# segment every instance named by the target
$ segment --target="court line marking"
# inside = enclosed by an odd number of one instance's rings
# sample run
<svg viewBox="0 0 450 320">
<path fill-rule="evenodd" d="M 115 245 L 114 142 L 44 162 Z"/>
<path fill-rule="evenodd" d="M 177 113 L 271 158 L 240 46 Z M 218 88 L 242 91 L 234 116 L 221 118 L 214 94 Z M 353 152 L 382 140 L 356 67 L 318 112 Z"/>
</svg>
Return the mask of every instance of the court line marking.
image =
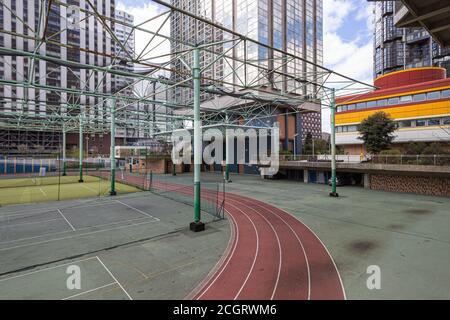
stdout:
<svg viewBox="0 0 450 320">
<path fill-rule="evenodd" d="M 44 196 L 47 197 L 47 195 L 40 186 L 39 189 Z"/>
<path fill-rule="evenodd" d="M 19 211 L 7 212 L 3 213 L 3 215 L 0 211 L 0 217 L 14 216 L 27 215 L 32 215 L 42 213 L 53 212 L 59 210 L 57 209 L 66 210 L 82 208 L 99 206 L 106 205 L 114 205 L 116 200 L 112 200 L 107 202 L 88 205 L 83 205 L 79 206 L 77 205 L 66 207 L 51 207 L 39 209 L 39 208 L 34 209 L 30 209 L 30 212 Z M 37 210 L 41 210 L 42 211 L 37 211 Z"/>
<path fill-rule="evenodd" d="M 69 232 L 74 232 L 71 230 L 67 230 L 63 231 L 46 233 L 41 235 L 30 237 L 17 239 L 13 240 L 5 241 L 0 242 L 0 245 L 10 243 L 18 242 L 28 240 L 35 239 L 47 236 L 61 234 Z M 93 228 L 112 225 L 118 224 L 123 222 L 127 222 L 145 219 L 148 219 L 144 217 L 141 218 L 136 218 L 118 221 L 105 224 L 103 224 L 92 226 L 80 228 L 77 229 L 77 231 L 90 229 Z"/>
<path fill-rule="evenodd" d="M 91 232 L 81 233 L 76 235 L 65 237 L 56 238 L 38 242 L 36 242 L 20 245 L 10 247 L 0 248 L 0 251 L 5 251 L 22 247 L 32 246 L 55 241 L 70 239 L 86 235 L 88 235 L 109 231 L 116 230 L 128 227 L 136 226 L 150 223 L 157 222 L 153 220 L 152 221 L 148 221 L 121 226 L 113 228 L 106 229 L 93 231 Z M 9 242 L 21 241 L 25 240 L 27 239 L 17 239 L 19 240 L 13 240 Z M 74 232 L 70 230 L 71 231 L 63 231 L 66 232 Z M 78 231 L 82 229 L 78 229 L 77 231 Z M 140 219 L 144 219 L 146 218 L 142 218 Z M 88 227 L 91 228 L 93 227 Z M 64 232 L 59 232 L 62 233 Z M 37 236 L 40 237 L 42 236 Z"/>
<path fill-rule="evenodd" d="M 160 221 L 160 219 L 153 216 L 139 209 L 125 203 L 119 200 L 114 200 L 117 202 L 138 212 L 144 215 L 154 219 L 157 221 Z"/>
<path fill-rule="evenodd" d="M 88 187 L 90 186 L 86 186 L 82 184 L 81 183 L 81 187 L 82 187 L 88 190 L 92 191 L 97 194 L 101 193 L 100 192 L 100 190 L 96 190 L 92 188 Z"/>
<path fill-rule="evenodd" d="M 89 257 L 89 258 L 78 260 L 54 266 L 41 269 L 23 274 L 18 275 L 0 279 L 0 282 L 2 282 L 13 279 L 23 277 L 37 273 L 45 271 L 54 269 L 68 265 L 72 265 L 73 264 L 90 260 L 95 259 L 95 257 Z"/>
<path fill-rule="evenodd" d="M 76 294 L 73 295 L 65 298 L 60 299 L 62 300 L 68 300 L 76 297 L 79 296 L 93 292 L 110 286 L 113 285 L 117 285 L 117 283 L 115 282 L 113 282 L 108 284 L 92 289 Z"/>
<path fill-rule="evenodd" d="M 31 222 L 20 223 L 14 224 L 8 224 L 1 226 L 0 227 L 1 228 L 13 227 L 25 225 L 37 224 L 44 223 L 48 222 L 61 220 L 62 219 L 58 217 L 58 218 L 51 219 L 39 221 Z M 4 222 L 3 220 L 2 222 Z"/>
<path fill-rule="evenodd" d="M 116 282 L 119 286 L 124 292 L 127 296 L 128 296 L 129 300 L 133 300 L 132 298 L 124 288 L 121 284 L 112 273 L 105 265 L 97 255 L 96 257 L 97 259 L 105 269 Z"/>
<path fill-rule="evenodd" d="M 77 231 L 76 230 L 66 217 L 64 215 L 60 209 L 57 209 L 58 212 L 67 223 L 72 229 L 73 231 Z"/>
</svg>

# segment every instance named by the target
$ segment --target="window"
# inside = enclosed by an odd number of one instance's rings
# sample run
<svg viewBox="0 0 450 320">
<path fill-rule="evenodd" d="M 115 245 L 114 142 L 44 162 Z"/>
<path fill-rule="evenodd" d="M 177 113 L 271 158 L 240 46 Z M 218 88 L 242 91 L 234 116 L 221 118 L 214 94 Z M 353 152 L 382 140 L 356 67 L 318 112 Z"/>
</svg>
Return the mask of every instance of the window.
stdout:
<svg viewBox="0 0 450 320">
<path fill-rule="evenodd" d="M 356 108 L 359 110 L 359 109 L 363 109 L 366 108 L 366 104 L 365 102 L 361 102 L 356 104 Z"/>
<path fill-rule="evenodd" d="M 351 110 L 355 110 L 355 104 L 351 104 L 349 105 L 348 106 L 348 110 L 350 111 Z"/>
<path fill-rule="evenodd" d="M 422 94 L 415 94 L 413 97 L 413 101 L 416 102 L 422 101 L 426 100 L 426 96 L 423 92 Z"/>
<path fill-rule="evenodd" d="M 401 96 L 400 99 L 400 103 L 408 103 L 412 101 L 412 96 L 410 95 L 406 95 L 408 96 Z"/>
<path fill-rule="evenodd" d="M 342 110 L 340 111 L 347 111 L 348 106 L 346 105 L 345 105 L 341 106 L 341 108 Z"/>
<path fill-rule="evenodd" d="M 427 100 L 439 99 L 440 97 L 440 91 L 433 91 L 435 92 L 431 92 L 427 93 Z"/>
<path fill-rule="evenodd" d="M 352 126 L 348 126 L 348 132 L 353 132 L 357 131 L 357 126 L 355 125 L 350 125 Z"/>
<path fill-rule="evenodd" d="M 377 101 L 375 100 L 371 101 L 368 101 L 367 104 L 367 108 L 372 108 L 377 106 Z"/>
<path fill-rule="evenodd" d="M 336 128 L 336 132 L 340 133 L 341 131 L 342 133 L 342 126 L 337 126 Z"/>
<path fill-rule="evenodd" d="M 443 125 L 450 125 L 450 117 L 445 117 L 447 118 L 443 118 L 443 123 L 442 121 Z"/>
<path fill-rule="evenodd" d="M 347 132 L 348 131 L 348 127 L 346 126 L 342 126 L 342 130 L 343 132 Z"/>
<path fill-rule="evenodd" d="M 414 121 L 416 122 L 416 127 L 421 127 L 426 125 L 426 120 L 418 120 Z"/>
<path fill-rule="evenodd" d="M 429 119 L 428 122 L 428 126 L 439 126 L 440 122 L 440 119 L 438 118 L 432 118 L 434 119 Z"/>
<path fill-rule="evenodd" d="M 392 98 L 388 99 L 388 105 L 395 105 L 399 103 L 399 98 L 397 97 Z"/>
<path fill-rule="evenodd" d="M 450 89 L 446 90 L 443 90 L 442 93 L 442 98 L 449 98 L 450 96 Z"/>
<path fill-rule="evenodd" d="M 386 106 L 387 104 L 387 99 L 380 99 L 382 100 L 377 100 L 377 105 L 378 107 L 382 106 Z"/>
<path fill-rule="evenodd" d="M 411 127 L 411 121 L 409 120 L 405 120 L 403 121 L 399 121 L 398 126 L 399 128 L 410 127 Z"/>
</svg>

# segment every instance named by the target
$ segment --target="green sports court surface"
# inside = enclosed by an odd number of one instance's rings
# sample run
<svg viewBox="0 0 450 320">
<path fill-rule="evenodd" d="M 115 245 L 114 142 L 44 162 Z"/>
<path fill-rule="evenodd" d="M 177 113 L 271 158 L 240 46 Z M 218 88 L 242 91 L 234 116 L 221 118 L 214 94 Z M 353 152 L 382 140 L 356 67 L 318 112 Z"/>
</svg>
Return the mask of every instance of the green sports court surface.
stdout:
<svg viewBox="0 0 450 320">
<path fill-rule="evenodd" d="M 103 196 L 108 194 L 110 190 L 110 181 L 94 176 L 84 175 L 82 184 L 78 181 L 80 177 L 73 175 L 71 176 L 31 177 L 7 178 L 0 179 L 0 205 L 21 204 L 48 201 L 75 199 L 82 198 Z M 141 191 L 134 187 L 116 182 L 116 190 L 118 194 L 122 194 Z"/>
</svg>

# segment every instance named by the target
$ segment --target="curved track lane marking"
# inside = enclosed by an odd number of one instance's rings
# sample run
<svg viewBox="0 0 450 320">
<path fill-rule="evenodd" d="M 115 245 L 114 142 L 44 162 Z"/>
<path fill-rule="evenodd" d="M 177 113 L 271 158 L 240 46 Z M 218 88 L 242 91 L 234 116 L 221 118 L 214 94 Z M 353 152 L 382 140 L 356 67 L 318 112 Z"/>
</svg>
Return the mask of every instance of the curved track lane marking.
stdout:
<svg viewBox="0 0 450 320">
<path fill-rule="evenodd" d="M 269 226 L 277 239 L 279 260 L 275 285 L 272 281 L 267 291 L 272 292 L 271 298 L 306 299 L 346 299 L 345 292 L 342 281 L 335 262 L 330 253 L 318 236 L 298 218 L 283 210 L 259 200 L 230 193 L 226 193 L 226 211 L 232 225 L 236 227 L 235 240 L 230 239 L 225 253 L 208 275 L 187 297 L 197 299 L 217 299 L 225 294 L 226 289 L 223 285 L 232 284 L 225 298 L 230 299 L 233 285 L 238 292 L 235 298 L 241 298 L 243 292 L 246 288 L 266 280 L 271 275 L 254 269 L 262 263 L 270 267 L 274 259 L 257 259 L 262 256 L 259 247 L 262 235 L 266 241 L 269 233 L 264 225 Z M 169 191 L 192 195 L 193 188 L 185 185 L 164 183 L 156 183 L 155 186 L 160 186 Z M 307 283 L 306 298 L 301 292 L 301 281 L 292 278 L 296 273 L 304 272 L 296 269 L 305 268 Z M 211 201 L 215 199 L 213 190 L 202 189 L 202 199 Z M 245 270 L 249 270 L 243 282 L 241 276 Z M 253 260 L 250 267 L 249 256 L 253 255 L 249 253 L 254 251 Z M 284 285 L 280 287 L 278 281 L 283 280 Z M 301 261 L 297 253 L 302 250 Z M 284 247 L 288 254 L 281 254 Z M 260 296 L 263 292 L 255 292 L 256 296 Z M 256 234 L 259 230 L 257 247 Z M 270 250 L 273 256 L 277 252 Z M 253 228 L 253 233 L 247 232 Z M 298 243 L 294 247 L 293 242 Z"/>
</svg>

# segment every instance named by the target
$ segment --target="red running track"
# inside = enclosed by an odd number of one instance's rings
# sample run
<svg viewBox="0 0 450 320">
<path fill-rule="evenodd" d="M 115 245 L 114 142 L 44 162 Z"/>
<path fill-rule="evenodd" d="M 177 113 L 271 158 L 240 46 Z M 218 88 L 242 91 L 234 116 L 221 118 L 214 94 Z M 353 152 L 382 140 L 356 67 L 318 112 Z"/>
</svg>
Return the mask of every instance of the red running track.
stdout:
<svg viewBox="0 0 450 320">
<path fill-rule="evenodd" d="M 322 242 L 308 227 L 288 213 L 274 206 L 261 201 L 235 194 L 226 193 L 225 207 L 231 226 L 231 236 L 225 253 L 210 273 L 186 298 L 191 299 L 259 299 L 263 300 L 276 299 L 345 299 L 345 292 L 336 266 L 331 256 Z M 192 194 L 192 187 L 187 185 L 185 189 L 180 189 L 181 185 L 161 183 L 161 187 L 167 190 L 171 187 L 182 193 Z M 202 196 L 204 200 L 213 199 L 213 192 L 202 188 Z M 126 180 L 134 180 L 132 176 L 128 176 Z"/>
</svg>

